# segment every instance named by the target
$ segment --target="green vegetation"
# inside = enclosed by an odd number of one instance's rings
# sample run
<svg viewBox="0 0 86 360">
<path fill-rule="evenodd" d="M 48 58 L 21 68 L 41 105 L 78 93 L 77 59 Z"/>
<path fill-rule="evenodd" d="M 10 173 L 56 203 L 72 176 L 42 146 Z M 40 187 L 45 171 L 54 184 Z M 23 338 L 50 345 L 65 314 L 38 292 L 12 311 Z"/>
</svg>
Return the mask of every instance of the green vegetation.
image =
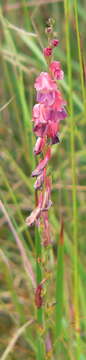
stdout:
<svg viewBox="0 0 86 360">
<path fill-rule="evenodd" d="M 86 138 L 85 134 L 86 128 L 86 66 L 85 61 L 86 39 L 86 0 L 19 0 L 6 0 L 0 2 L 0 33 L 1 37 L 0 48 L 0 360 L 49 360 L 85 360 L 86 356 L 86 237 L 86 218 L 85 214 L 86 208 Z M 35 206 L 33 181 L 31 173 L 35 166 L 36 161 L 33 154 L 33 148 L 36 141 L 32 131 L 32 108 L 35 101 L 35 95 L 34 82 L 37 75 L 42 71 L 46 71 L 47 67 L 42 50 L 47 44 L 45 30 L 47 19 L 52 16 L 55 20 L 55 30 L 60 43 L 55 50 L 55 59 L 60 61 L 65 75 L 60 85 L 67 102 L 68 118 L 62 123 L 60 136 L 61 140 L 60 144 L 52 147 L 52 158 L 50 164 L 50 169 L 52 176 L 52 195 L 53 207 L 49 210 L 50 228 L 52 239 L 52 246 L 49 250 L 49 255 L 45 257 L 44 250 L 40 243 L 41 233 L 35 230 L 34 226 L 27 228 L 25 220 Z M 36 310 L 35 295 L 36 282 L 43 281 L 44 263 L 48 264 L 48 270 L 42 291 L 43 295 L 43 306 Z"/>
</svg>

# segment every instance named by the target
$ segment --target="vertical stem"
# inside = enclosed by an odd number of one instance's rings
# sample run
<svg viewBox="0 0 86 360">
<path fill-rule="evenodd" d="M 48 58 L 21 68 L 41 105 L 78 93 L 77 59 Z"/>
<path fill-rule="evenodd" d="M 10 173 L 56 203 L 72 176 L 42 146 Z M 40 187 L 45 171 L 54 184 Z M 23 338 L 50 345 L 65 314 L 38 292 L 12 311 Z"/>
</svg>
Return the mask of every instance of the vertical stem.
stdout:
<svg viewBox="0 0 86 360">
<path fill-rule="evenodd" d="M 41 264 L 38 260 L 39 257 L 41 261 L 42 254 L 41 241 L 39 231 L 37 226 L 35 230 L 36 247 L 36 272 L 37 286 L 39 285 L 42 280 L 42 275 Z M 37 316 L 38 330 L 37 347 L 38 347 L 37 350 L 37 360 L 43 360 L 44 358 L 43 349 L 43 345 L 41 337 L 41 333 L 43 325 L 43 311 L 42 307 L 38 308 L 37 309 Z"/>
<path fill-rule="evenodd" d="M 70 4 L 69 0 L 65 0 L 64 3 L 65 12 L 66 26 L 66 36 L 67 56 L 68 73 L 69 89 L 69 97 L 70 117 L 70 138 L 71 158 L 72 178 L 72 196 L 73 204 L 72 202 L 73 210 L 73 260 L 74 258 L 73 267 L 73 274 L 74 278 L 73 280 L 73 284 L 74 292 L 73 290 L 74 296 L 74 301 L 75 319 L 76 339 L 77 344 L 76 348 L 76 355 L 78 360 L 80 358 L 79 339 L 79 335 L 77 331 L 78 328 L 79 330 L 79 305 L 78 292 L 79 294 L 78 285 L 78 265 L 77 242 L 78 238 L 77 227 L 77 195 L 76 190 L 77 192 L 76 181 L 76 172 L 75 153 L 75 140 L 74 142 L 75 125 L 73 108 L 72 91 L 73 91 L 72 84 L 72 77 L 71 58 L 70 39 L 69 19 L 70 10 L 69 5 Z"/>
<path fill-rule="evenodd" d="M 64 279 L 63 281 L 64 275 L 64 240 L 63 233 L 64 227 L 63 220 L 62 218 L 61 225 L 61 229 L 59 242 L 58 247 L 58 251 L 57 256 L 58 260 L 56 270 L 56 344 L 57 352 L 59 352 L 59 348 L 61 335 L 62 329 L 62 324 L 63 306 L 63 291 L 64 283 L 63 285 Z"/>
</svg>

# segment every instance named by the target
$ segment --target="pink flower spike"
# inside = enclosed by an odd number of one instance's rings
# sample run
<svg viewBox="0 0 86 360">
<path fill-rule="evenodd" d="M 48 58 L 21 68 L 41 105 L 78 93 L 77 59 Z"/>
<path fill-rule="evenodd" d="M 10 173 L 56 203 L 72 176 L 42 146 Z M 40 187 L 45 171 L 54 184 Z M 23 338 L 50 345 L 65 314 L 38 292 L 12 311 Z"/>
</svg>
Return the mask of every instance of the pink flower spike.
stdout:
<svg viewBox="0 0 86 360">
<path fill-rule="evenodd" d="M 48 48 L 44 48 L 43 51 L 44 56 L 47 57 L 52 55 L 52 48 L 50 47 L 46 47 Z"/>
<path fill-rule="evenodd" d="M 45 138 L 39 137 L 38 138 L 35 145 L 34 150 L 33 150 L 35 155 L 36 155 L 40 154 L 44 146 L 45 142 Z"/>
<path fill-rule="evenodd" d="M 60 62 L 56 61 L 53 61 L 50 65 L 50 70 L 52 74 L 56 80 L 63 80 L 64 76 L 64 73 L 62 69 L 61 70 L 61 66 Z"/>
<path fill-rule="evenodd" d="M 59 40 L 57 39 L 53 39 L 52 42 L 53 47 L 57 47 L 59 43 Z"/>
<path fill-rule="evenodd" d="M 43 170 L 46 166 L 49 160 L 51 155 L 51 151 L 50 148 L 49 148 L 46 154 L 44 159 L 40 161 L 38 165 L 34 171 L 32 173 L 32 177 L 39 176 L 41 174 Z"/>
</svg>

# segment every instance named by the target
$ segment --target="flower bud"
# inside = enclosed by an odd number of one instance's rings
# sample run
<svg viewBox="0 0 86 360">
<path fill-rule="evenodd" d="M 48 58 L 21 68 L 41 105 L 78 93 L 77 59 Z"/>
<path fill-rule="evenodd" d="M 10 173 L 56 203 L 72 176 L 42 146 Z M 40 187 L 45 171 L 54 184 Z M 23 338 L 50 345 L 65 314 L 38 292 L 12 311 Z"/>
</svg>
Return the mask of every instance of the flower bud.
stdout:
<svg viewBox="0 0 86 360">
<path fill-rule="evenodd" d="M 59 40 L 57 39 L 53 39 L 52 42 L 53 47 L 57 47 L 59 43 Z"/>
<path fill-rule="evenodd" d="M 48 48 L 44 48 L 43 51 L 44 56 L 47 57 L 52 55 L 52 47 L 46 47 Z"/>
</svg>

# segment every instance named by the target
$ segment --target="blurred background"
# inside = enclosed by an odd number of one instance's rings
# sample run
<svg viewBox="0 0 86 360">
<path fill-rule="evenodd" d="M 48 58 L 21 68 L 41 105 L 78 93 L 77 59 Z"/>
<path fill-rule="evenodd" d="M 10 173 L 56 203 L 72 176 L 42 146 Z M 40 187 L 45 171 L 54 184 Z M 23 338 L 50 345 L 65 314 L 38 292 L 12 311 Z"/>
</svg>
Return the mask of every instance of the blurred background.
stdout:
<svg viewBox="0 0 86 360">
<path fill-rule="evenodd" d="M 0 354 L 2 360 L 7 359 L 11 360 L 35 359 L 36 345 L 36 340 L 32 338 L 36 332 L 36 328 L 32 325 L 29 331 L 22 331 L 21 337 L 18 334 L 13 346 L 11 340 L 18 328 L 28 321 L 30 317 L 34 317 L 35 312 L 34 305 L 34 293 L 33 289 L 35 284 L 34 276 L 35 268 L 35 235 L 34 226 L 28 229 L 25 223 L 26 218 L 34 208 L 34 190 L 33 186 L 34 182 L 31 177 L 31 173 L 37 162 L 33 154 L 33 149 L 35 142 L 35 137 L 32 131 L 32 108 L 36 100 L 35 96 L 34 81 L 40 71 L 47 71 L 47 66 L 43 54 L 43 48 L 47 46 L 47 41 L 45 29 L 48 18 L 53 17 L 55 20 L 55 31 L 60 42 L 58 47 L 54 51 L 54 59 L 60 61 L 64 72 L 64 79 L 61 84 L 61 90 L 67 102 L 68 117 L 62 123 L 60 133 L 60 145 L 56 145 L 52 147 L 52 159 L 49 165 L 49 170 L 52 174 L 52 200 L 54 205 L 50 211 L 50 225 L 53 245 L 52 262 L 52 283 L 50 291 L 54 300 L 54 265 L 56 262 L 56 249 L 59 236 L 61 218 L 63 215 L 64 221 L 64 233 L 65 243 L 64 247 L 65 253 L 64 257 L 65 265 L 64 276 L 65 280 L 64 285 L 65 292 L 64 299 L 63 333 L 61 354 L 59 359 L 76 359 L 75 354 L 73 311 L 72 307 L 73 299 L 72 279 L 73 265 L 74 235 L 77 240 L 79 273 L 79 301 L 80 335 L 82 343 L 81 360 L 85 360 L 86 350 L 86 144 L 86 103 L 85 96 L 86 74 L 86 0 L 78 1 L 78 7 L 75 0 L 66 1 L 60 0 L 18 0 L 0 0 L 0 200 L 1 198 L 0 207 L 0 335 L 1 339 Z M 3 355 L 7 348 L 8 350 L 7 354 Z M 52 338 L 53 343 L 53 333 Z"/>
</svg>

